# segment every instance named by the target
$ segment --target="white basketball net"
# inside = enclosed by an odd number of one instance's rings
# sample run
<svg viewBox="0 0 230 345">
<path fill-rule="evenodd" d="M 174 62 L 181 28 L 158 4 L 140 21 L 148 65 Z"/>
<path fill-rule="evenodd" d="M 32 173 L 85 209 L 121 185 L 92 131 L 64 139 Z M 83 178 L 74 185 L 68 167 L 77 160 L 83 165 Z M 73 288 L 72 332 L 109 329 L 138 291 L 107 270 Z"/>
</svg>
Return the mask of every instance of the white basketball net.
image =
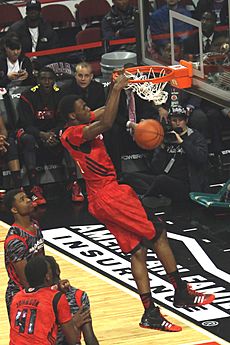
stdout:
<svg viewBox="0 0 230 345">
<path fill-rule="evenodd" d="M 165 85 L 166 87 L 167 82 L 159 83 L 156 84 L 151 82 L 142 82 L 140 83 L 129 83 L 126 89 L 132 89 L 133 92 L 136 92 L 139 97 L 145 100 L 152 101 L 153 101 L 155 105 L 160 105 L 166 102 L 168 98 L 168 92 L 164 91 L 163 92 Z M 138 68 L 135 74 L 128 72 L 130 71 L 125 71 L 126 78 L 138 80 L 153 79 L 158 77 L 162 77 L 166 75 L 165 69 L 162 69 L 158 75 L 157 76 L 152 68 L 150 68 L 149 72 L 145 73 L 141 72 Z"/>
</svg>

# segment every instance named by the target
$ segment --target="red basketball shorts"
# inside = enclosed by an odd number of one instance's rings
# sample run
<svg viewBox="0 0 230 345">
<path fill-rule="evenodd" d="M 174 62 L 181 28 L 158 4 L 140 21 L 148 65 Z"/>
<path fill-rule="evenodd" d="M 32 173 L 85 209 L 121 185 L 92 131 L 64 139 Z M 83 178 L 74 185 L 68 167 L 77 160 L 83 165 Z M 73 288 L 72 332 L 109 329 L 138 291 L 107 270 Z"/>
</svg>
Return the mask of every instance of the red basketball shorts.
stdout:
<svg viewBox="0 0 230 345">
<path fill-rule="evenodd" d="M 107 185 L 98 192 L 95 198 L 89 200 L 89 212 L 102 223 L 106 225 L 107 229 L 114 235 L 121 249 L 124 253 L 128 253 L 135 249 L 144 237 L 150 240 L 154 237 L 156 232 L 152 222 L 148 220 L 144 209 L 136 194 L 130 186 L 126 185 L 120 185 L 115 182 Z"/>
</svg>

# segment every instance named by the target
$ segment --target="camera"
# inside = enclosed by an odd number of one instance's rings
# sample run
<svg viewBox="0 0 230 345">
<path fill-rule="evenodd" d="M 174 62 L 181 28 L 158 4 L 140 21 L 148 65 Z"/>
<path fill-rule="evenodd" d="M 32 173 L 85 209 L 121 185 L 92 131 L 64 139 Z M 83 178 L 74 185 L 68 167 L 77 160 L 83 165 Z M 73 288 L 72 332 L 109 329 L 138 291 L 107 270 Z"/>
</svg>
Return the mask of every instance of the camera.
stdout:
<svg viewBox="0 0 230 345">
<path fill-rule="evenodd" d="M 174 129 L 172 128 L 171 124 L 164 122 L 162 124 L 164 131 L 164 142 L 167 143 L 176 143 L 177 141 L 176 134 L 171 132 L 173 131 L 177 133 L 180 134 L 183 132 L 183 129 L 179 127 L 178 127 Z"/>
</svg>

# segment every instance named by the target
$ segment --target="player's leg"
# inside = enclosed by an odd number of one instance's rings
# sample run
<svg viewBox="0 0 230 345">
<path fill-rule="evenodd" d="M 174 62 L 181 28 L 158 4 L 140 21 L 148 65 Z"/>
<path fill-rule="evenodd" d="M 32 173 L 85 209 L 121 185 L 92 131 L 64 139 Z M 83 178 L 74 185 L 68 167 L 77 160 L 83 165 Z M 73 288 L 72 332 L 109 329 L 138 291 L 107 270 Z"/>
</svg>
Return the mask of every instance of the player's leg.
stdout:
<svg viewBox="0 0 230 345">
<path fill-rule="evenodd" d="M 175 307 L 182 307 L 199 306 L 211 303 L 215 299 L 215 295 L 211 294 L 200 293 L 192 289 L 187 283 L 182 280 L 180 275 L 177 269 L 176 262 L 174 255 L 168 241 L 166 231 L 161 229 L 156 231 L 156 236 L 154 240 L 148 242 L 152 243 L 152 248 L 156 253 L 158 258 L 161 262 L 167 274 L 170 281 L 174 287 L 175 290 L 174 301 L 173 303 Z"/>
<path fill-rule="evenodd" d="M 141 319 L 140 326 L 144 328 L 156 329 L 160 330 L 165 331 L 177 332 L 182 330 L 181 327 L 173 324 L 167 320 L 161 315 L 160 310 L 154 303 L 151 293 L 150 284 L 146 262 L 146 249 L 142 247 L 138 247 L 138 249 L 132 254 L 131 261 L 131 266 L 132 274 L 137 285 L 138 291 L 143 305 L 145 310 L 143 315 Z"/>
</svg>

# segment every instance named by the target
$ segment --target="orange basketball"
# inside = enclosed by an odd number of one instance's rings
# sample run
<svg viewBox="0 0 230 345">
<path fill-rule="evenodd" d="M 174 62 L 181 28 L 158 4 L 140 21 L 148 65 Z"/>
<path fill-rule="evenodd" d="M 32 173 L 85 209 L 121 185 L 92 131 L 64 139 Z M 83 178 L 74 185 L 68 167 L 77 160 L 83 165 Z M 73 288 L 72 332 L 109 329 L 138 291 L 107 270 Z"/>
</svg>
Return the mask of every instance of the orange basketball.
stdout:
<svg viewBox="0 0 230 345">
<path fill-rule="evenodd" d="M 164 131 L 162 126 L 159 121 L 151 119 L 147 119 L 142 121 L 138 123 L 135 129 L 134 136 L 135 142 L 136 140 L 137 145 L 144 149 L 149 150 L 151 150 L 157 147 L 162 143 L 164 136 Z"/>
</svg>

